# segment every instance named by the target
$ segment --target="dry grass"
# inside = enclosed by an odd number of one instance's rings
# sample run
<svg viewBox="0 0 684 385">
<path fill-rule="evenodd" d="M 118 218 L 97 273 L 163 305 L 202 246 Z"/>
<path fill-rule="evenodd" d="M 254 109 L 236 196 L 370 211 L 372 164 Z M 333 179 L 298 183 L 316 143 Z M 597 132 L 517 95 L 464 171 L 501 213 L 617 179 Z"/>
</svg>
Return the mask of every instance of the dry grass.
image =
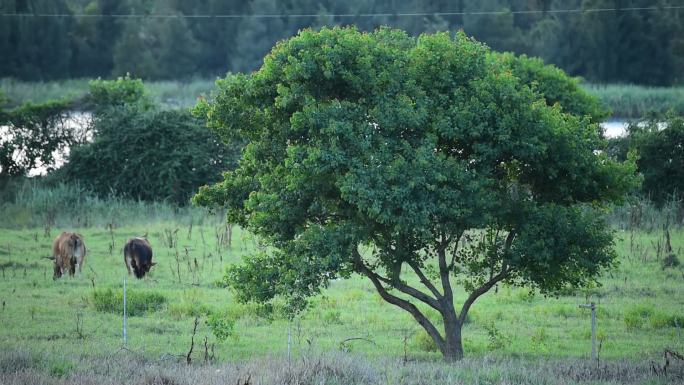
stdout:
<svg viewBox="0 0 684 385">
<path fill-rule="evenodd" d="M 177 356 L 165 356 L 155 360 L 139 352 L 121 350 L 106 357 L 94 358 L 63 358 L 59 361 L 32 356 L 25 352 L 0 352 L 0 383 L 7 385 L 30 384 L 81 384 L 85 385 L 128 384 L 153 385 L 229 384 L 248 385 L 293 384 L 408 384 L 575 384 L 579 383 L 600 384 L 681 384 L 684 379 L 684 362 L 671 362 L 666 375 L 654 373 L 652 366 L 665 363 L 618 361 L 609 361 L 598 366 L 588 360 L 571 359 L 559 360 L 533 360 L 488 357 L 469 359 L 453 364 L 434 361 L 412 362 L 405 363 L 400 360 L 381 359 L 373 361 L 349 354 L 334 352 L 297 357 L 290 360 L 278 357 L 259 358 L 244 362 L 232 362 L 220 364 L 195 364 L 188 366 Z"/>
</svg>

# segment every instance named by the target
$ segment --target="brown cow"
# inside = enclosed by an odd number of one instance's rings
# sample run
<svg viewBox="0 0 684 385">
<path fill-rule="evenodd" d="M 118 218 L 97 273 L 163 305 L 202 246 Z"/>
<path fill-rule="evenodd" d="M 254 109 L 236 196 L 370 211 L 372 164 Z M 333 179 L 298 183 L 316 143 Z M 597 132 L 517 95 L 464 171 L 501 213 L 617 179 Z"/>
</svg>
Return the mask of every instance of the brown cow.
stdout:
<svg viewBox="0 0 684 385">
<path fill-rule="evenodd" d="M 150 244 L 147 239 L 138 237 L 129 240 L 124 247 L 124 260 L 129 274 L 130 276 L 132 268 L 135 277 L 139 279 L 143 277 L 156 263 L 152 262 L 152 249 Z"/>
<path fill-rule="evenodd" d="M 77 268 L 80 273 L 86 254 L 86 249 L 82 235 L 72 232 L 63 232 L 53 241 L 53 254 L 52 258 L 54 261 L 54 272 L 53 279 L 59 278 L 68 271 L 70 276 L 74 275 Z"/>
</svg>

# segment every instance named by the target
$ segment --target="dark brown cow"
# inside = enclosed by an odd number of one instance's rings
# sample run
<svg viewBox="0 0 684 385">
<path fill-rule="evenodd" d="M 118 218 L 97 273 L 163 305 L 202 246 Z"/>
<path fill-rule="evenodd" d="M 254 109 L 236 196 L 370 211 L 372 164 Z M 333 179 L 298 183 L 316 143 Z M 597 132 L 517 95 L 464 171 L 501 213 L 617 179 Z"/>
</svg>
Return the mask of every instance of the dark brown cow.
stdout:
<svg viewBox="0 0 684 385">
<path fill-rule="evenodd" d="M 53 241 L 53 254 L 51 258 L 54 260 L 54 272 L 53 279 L 58 279 L 68 271 L 70 276 L 74 275 L 77 269 L 80 273 L 86 254 L 86 249 L 82 235 L 72 232 L 63 232 Z"/>
<path fill-rule="evenodd" d="M 150 243 L 144 238 L 137 237 L 129 240 L 124 247 L 124 259 L 129 275 L 132 268 L 135 277 L 139 279 L 143 277 L 156 263 L 152 262 L 152 257 L 153 255 Z"/>
</svg>

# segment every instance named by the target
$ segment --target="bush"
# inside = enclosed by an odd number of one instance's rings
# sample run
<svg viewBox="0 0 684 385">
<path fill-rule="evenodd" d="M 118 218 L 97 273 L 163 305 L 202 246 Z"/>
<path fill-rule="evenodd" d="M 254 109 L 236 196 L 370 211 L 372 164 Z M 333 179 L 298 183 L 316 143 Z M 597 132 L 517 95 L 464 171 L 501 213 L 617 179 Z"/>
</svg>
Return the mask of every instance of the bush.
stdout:
<svg viewBox="0 0 684 385">
<path fill-rule="evenodd" d="M 672 253 L 669 253 L 661 262 L 661 264 L 663 269 L 676 267 L 680 265 L 680 262 L 676 254 Z"/>
<path fill-rule="evenodd" d="M 151 312 L 159 310 L 164 306 L 167 300 L 162 294 L 155 292 L 137 291 L 127 290 L 127 316 L 138 316 L 147 312 Z M 122 313 L 123 309 L 123 292 L 117 290 L 116 292 L 111 289 L 102 290 L 98 289 L 93 292 L 93 304 L 96 310 L 101 312 Z"/>
<path fill-rule="evenodd" d="M 127 78 L 121 78 L 115 81 L 95 81 L 91 83 L 90 104 L 94 115 L 92 130 L 95 134 L 93 142 L 72 149 L 67 163 L 56 177 L 62 180 L 80 183 L 102 197 L 110 194 L 148 201 L 168 201 L 181 204 L 188 203 L 190 196 L 202 185 L 216 181 L 224 170 L 229 168 L 237 150 L 229 150 L 217 136 L 204 127 L 204 122 L 194 117 L 186 110 L 160 110 L 150 102 L 146 95 L 141 81 Z"/>
<path fill-rule="evenodd" d="M 439 348 L 434 341 L 425 330 L 421 329 L 412 337 L 412 345 L 417 349 L 421 351 L 430 352 L 438 352 Z"/>
<path fill-rule="evenodd" d="M 221 341 L 225 341 L 229 337 L 233 335 L 234 333 L 235 320 L 229 316 L 225 313 L 210 313 L 206 322 L 212 331 L 217 340 Z"/>
<path fill-rule="evenodd" d="M 631 308 L 626 312 L 624 317 L 625 323 L 628 328 L 639 328 L 643 326 L 648 320 L 654 311 L 652 305 L 638 305 Z"/>
</svg>

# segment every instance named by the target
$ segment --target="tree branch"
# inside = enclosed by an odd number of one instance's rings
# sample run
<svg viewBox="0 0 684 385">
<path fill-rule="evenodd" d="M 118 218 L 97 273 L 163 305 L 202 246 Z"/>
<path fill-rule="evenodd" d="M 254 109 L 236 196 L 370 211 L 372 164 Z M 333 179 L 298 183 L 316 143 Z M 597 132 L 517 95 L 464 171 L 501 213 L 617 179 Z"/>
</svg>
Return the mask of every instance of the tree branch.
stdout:
<svg viewBox="0 0 684 385">
<path fill-rule="evenodd" d="M 453 293 L 450 282 L 449 277 L 450 268 L 447 266 L 446 257 L 446 245 L 440 245 L 437 249 L 438 260 L 440 272 L 440 278 L 442 286 L 443 292 L 443 300 L 449 303 L 453 303 Z"/>
<path fill-rule="evenodd" d="M 398 307 L 410 313 L 414 318 L 421 325 L 437 344 L 442 352 L 444 352 L 445 344 L 444 339 L 436 328 L 431 322 L 415 305 L 410 302 L 390 294 L 383 286 L 377 275 L 366 266 L 357 250 L 353 250 L 353 254 L 355 262 L 355 267 L 358 272 L 368 277 L 371 281 L 380 295 L 385 301 Z"/>
<path fill-rule="evenodd" d="M 419 278 L 422 284 L 431 291 L 434 296 L 439 300 L 442 298 L 442 295 L 433 284 L 425 275 L 420 268 L 415 262 L 407 262 L 408 264 L 413 270 Z"/>
<path fill-rule="evenodd" d="M 393 280 L 382 276 L 369 270 L 370 274 L 371 274 L 380 281 L 381 281 L 412 297 L 425 303 L 433 308 L 438 311 L 441 311 L 441 308 L 437 300 L 422 292 L 416 289 L 401 282 L 398 278 Z"/>
<path fill-rule="evenodd" d="M 458 248 L 458 246 L 460 242 L 460 240 L 463 235 L 464 231 L 461 231 L 455 239 L 456 239 L 453 252 L 451 258 L 451 260 L 448 266 L 448 270 L 451 271 L 455 265 Z"/>
<path fill-rule="evenodd" d="M 466 300 L 463 305 L 459 317 L 459 321 L 462 325 L 466 318 L 468 310 L 478 297 L 490 290 L 494 285 L 508 277 L 511 271 L 511 270 L 507 265 L 498 274 L 494 276 L 487 282 L 472 292 Z"/>
</svg>

